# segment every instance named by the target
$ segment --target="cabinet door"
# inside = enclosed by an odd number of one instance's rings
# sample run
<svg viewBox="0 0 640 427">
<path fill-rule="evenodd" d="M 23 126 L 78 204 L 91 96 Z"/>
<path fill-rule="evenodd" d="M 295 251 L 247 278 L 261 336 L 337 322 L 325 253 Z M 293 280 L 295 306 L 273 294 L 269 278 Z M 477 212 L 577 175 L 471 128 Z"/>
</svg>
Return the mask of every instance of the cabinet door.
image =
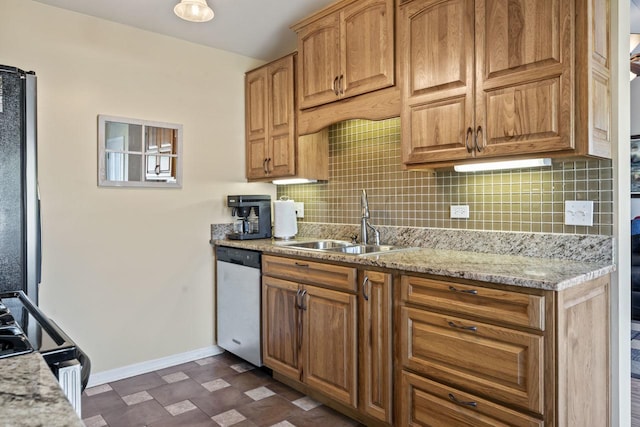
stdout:
<svg viewBox="0 0 640 427">
<path fill-rule="evenodd" d="M 480 155 L 489 156 L 523 154 L 572 149 L 574 145 L 571 135 L 575 123 L 572 113 L 574 107 L 572 74 L 573 42 L 573 18 L 570 0 L 529 1 L 525 0 L 476 0 L 476 129 L 482 148 Z"/>
<path fill-rule="evenodd" d="M 354 408 L 357 406 L 357 395 L 356 391 L 357 381 L 357 308 L 355 295 L 321 288 L 313 286 L 304 286 L 306 292 L 303 298 L 303 337 L 304 359 L 303 382 L 330 397 Z"/>
<path fill-rule="evenodd" d="M 296 305 L 298 289 L 298 283 L 263 276 L 262 287 L 263 337 L 263 361 L 265 365 L 282 374 L 297 380 L 300 379 L 300 361 L 301 340 L 299 336 L 302 330 L 300 324 L 301 318 Z"/>
<path fill-rule="evenodd" d="M 267 99 L 268 109 L 268 129 L 269 151 L 267 165 L 270 178 L 290 176 L 295 174 L 295 116 L 294 93 L 294 58 L 292 54 L 272 63 L 267 67 L 268 95 Z"/>
<path fill-rule="evenodd" d="M 338 99 L 337 85 L 340 73 L 340 28 L 339 13 L 334 13 L 311 23 L 299 30 L 298 35 L 299 68 L 298 78 L 299 105 L 301 109 L 315 106 L 330 102 Z"/>
<path fill-rule="evenodd" d="M 267 173 L 266 162 L 268 155 L 267 104 L 267 74 L 266 69 L 261 68 L 245 74 L 245 117 L 246 150 L 246 175 L 248 179 L 264 177 Z"/>
<path fill-rule="evenodd" d="M 467 149 L 473 144 L 473 135 L 468 130 L 474 127 L 474 35 L 473 0 L 414 0 L 400 8 L 399 33 L 401 38 L 400 45 L 404 47 L 400 53 L 401 69 L 402 107 L 401 113 L 403 162 L 409 164 L 435 162 L 471 157 L 471 151 Z"/>
<path fill-rule="evenodd" d="M 362 280 L 362 288 L 360 294 L 360 389 L 361 409 L 367 414 L 386 423 L 392 424 L 392 307 L 391 303 L 393 275 L 386 273 L 370 271 L 365 271 Z"/>
<path fill-rule="evenodd" d="M 349 97 L 394 85 L 394 41 L 393 0 L 360 0 L 345 7 L 342 12 L 341 23 L 344 43 L 341 50 L 341 60 L 342 68 L 338 84 L 340 91 L 340 96 Z"/>
</svg>

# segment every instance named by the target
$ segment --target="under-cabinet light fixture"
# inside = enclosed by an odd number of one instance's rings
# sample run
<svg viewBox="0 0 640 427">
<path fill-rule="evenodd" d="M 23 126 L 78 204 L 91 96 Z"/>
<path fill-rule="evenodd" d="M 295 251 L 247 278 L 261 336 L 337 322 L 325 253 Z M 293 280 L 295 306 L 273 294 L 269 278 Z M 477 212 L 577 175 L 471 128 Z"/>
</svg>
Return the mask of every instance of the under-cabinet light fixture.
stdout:
<svg viewBox="0 0 640 427">
<path fill-rule="evenodd" d="M 289 178 L 291 179 L 287 179 L 273 180 L 272 183 L 276 185 L 284 185 L 297 184 L 316 183 L 317 181 L 318 180 L 299 178 Z"/>
<path fill-rule="evenodd" d="M 178 17 L 191 22 L 206 22 L 210 20 L 214 17 L 214 13 L 205 0 L 181 0 L 174 8 L 174 12 Z"/>
<path fill-rule="evenodd" d="M 470 172 L 485 171 L 509 169 L 540 167 L 551 166 L 551 158 L 540 158 L 538 159 L 532 159 L 516 160 L 469 164 L 457 165 L 453 166 L 456 172 Z"/>
</svg>

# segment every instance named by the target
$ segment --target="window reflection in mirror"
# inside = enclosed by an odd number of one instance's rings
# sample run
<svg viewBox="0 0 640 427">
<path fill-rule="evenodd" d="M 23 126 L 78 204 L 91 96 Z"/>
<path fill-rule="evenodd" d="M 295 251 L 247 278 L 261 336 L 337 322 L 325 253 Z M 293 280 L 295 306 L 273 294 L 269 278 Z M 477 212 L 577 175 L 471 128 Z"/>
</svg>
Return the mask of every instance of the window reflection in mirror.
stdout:
<svg viewBox="0 0 640 427">
<path fill-rule="evenodd" d="M 181 151 L 182 125 L 99 115 L 99 155 L 98 182 L 100 186 L 159 187 L 181 187 Z"/>
</svg>

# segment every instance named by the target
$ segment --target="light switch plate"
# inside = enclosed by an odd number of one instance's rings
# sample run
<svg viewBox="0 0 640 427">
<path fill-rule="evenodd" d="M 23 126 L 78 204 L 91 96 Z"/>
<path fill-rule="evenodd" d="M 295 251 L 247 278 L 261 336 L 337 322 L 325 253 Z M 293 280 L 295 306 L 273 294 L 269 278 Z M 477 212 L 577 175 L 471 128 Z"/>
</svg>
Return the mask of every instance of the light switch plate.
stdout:
<svg viewBox="0 0 640 427">
<path fill-rule="evenodd" d="M 296 214 L 296 218 L 304 218 L 304 202 L 294 202 L 294 207 Z"/>
<path fill-rule="evenodd" d="M 570 225 L 593 226 L 593 201 L 565 201 L 565 225 Z"/>
<path fill-rule="evenodd" d="M 450 218 L 455 219 L 468 219 L 469 217 L 469 205 L 451 205 L 450 208 Z"/>
</svg>

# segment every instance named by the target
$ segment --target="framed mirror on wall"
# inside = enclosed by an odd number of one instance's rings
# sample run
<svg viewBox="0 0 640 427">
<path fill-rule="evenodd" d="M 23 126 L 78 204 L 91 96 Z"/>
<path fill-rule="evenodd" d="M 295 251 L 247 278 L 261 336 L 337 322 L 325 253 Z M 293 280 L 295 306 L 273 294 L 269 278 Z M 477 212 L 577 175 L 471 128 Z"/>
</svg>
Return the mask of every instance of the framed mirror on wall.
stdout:
<svg viewBox="0 0 640 427">
<path fill-rule="evenodd" d="M 181 188 L 182 178 L 182 124 L 176 124 L 118 117 L 103 115 L 98 115 L 98 185 L 110 187 L 146 187 Z"/>
</svg>

